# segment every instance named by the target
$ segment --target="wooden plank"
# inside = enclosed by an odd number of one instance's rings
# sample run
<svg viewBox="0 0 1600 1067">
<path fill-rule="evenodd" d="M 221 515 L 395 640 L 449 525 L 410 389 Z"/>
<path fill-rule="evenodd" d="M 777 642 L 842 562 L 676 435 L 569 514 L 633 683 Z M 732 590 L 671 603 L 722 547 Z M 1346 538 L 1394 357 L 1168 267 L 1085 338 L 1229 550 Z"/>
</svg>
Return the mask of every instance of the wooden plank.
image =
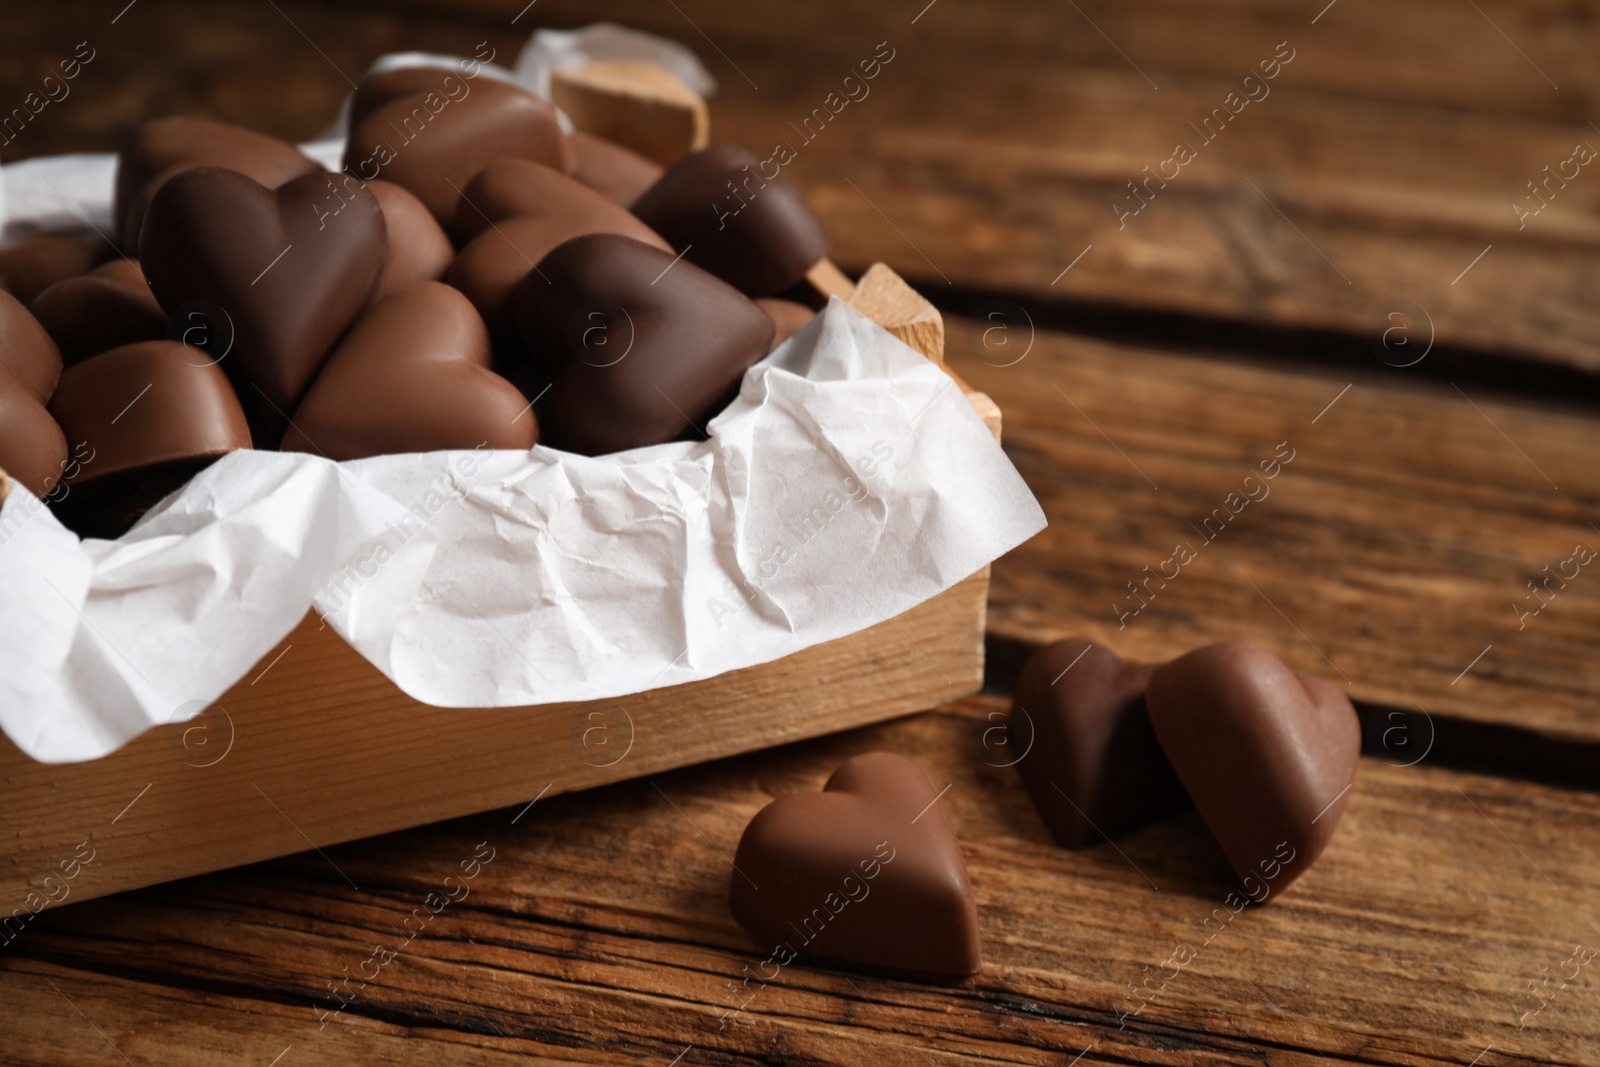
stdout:
<svg viewBox="0 0 1600 1067">
<path fill-rule="evenodd" d="M 1412 712 L 1523 728 L 1548 737 L 1600 742 L 1600 676 L 1596 673 L 1592 638 L 1600 629 L 1600 574 L 1570 561 L 1577 545 L 1600 551 L 1600 468 L 1594 463 L 1595 419 L 1542 404 L 1506 401 L 1381 367 L 1305 373 L 1170 354 L 1039 329 L 1024 360 L 997 367 L 983 337 L 988 324 L 950 317 L 947 362 L 1006 410 L 1007 451 L 1042 504 L 1049 528 L 995 564 L 989 619 L 990 634 L 1034 645 L 1079 632 L 1103 641 L 1130 658 L 1159 661 L 1213 640 L 1250 640 L 1273 650 L 1297 668 L 1341 682 L 1355 699 Z M 1274 459 L 1281 445 L 1294 456 L 1271 480 L 1257 466 Z M 1560 570 L 1577 575 L 1566 582 L 1528 588 Z M 1173 551 L 1181 543 L 1197 558 L 1181 566 Z"/>
<path fill-rule="evenodd" d="M 265 1064 L 292 1044 L 284 1063 L 413 1062 L 672 1062 L 860 1063 L 865 1042 L 875 1063 L 1045 1063 L 1084 1062 L 1317 1064 L 1586 1063 L 1600 1040 L 1593 979 L 1584 973 L 1532 1017 L 1520 995 L 1600 935 L 1589 925 L 1600 888 L 1600 797 L 1422 767 L 1402 769 L 1364 758 L 1342 827 L 1316 868 L 1276 902 L 1239 913 L 1141 1011 L 1127 989 L 1153 975 L 1226 894 L 1219 855 L 1192 811 L 1108 846 L 1073 853 L 1054 847 L 1003 754 L 980 744 L 1005 702 L 979 697 L 923 716 L 539 804 L 516 822 L 516 808 L 48 913 L 0 954 L 0 995 L 19 1008 L 0 1039 L 0 1055 L 29 1064 L 116 1062 L 95 1026 L 136 1062 Z M 796 963 L 748 997 L 739 983 L 766 953 L 727 913 L 728 859 L 747 820 L 773 796 L 816 787 L 849 755 L 888 748 L 918 761 L 942 784 L 977 893 L 986 968 L 968 982 L 940 987 Z M 443 908 L 401 946 L 405 919 L 482 847 L 494 850 L 461 899 Z M 362 969 L 379 943 L 399 950 L 366 986 L 351 983 L 339 1013 L 327 984 Z"/>
</svg>

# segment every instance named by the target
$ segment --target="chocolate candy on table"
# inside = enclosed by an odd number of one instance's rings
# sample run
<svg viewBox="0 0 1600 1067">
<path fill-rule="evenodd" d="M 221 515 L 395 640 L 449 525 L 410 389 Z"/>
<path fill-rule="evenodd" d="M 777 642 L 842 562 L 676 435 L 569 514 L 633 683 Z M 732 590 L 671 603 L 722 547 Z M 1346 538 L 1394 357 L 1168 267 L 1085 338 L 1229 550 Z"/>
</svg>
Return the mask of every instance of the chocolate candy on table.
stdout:
<svg viewBox="0 0 1600 1067">
<path fill-rule="evenodd" d="M 480 316 L 459 292 L 436 281 L 417 281 L 366 310 L 322 368 L 284 436 L 281 449 L 317 453 L 338 461 L 385 454 L 471 448 L 529 449 L 537 442 L 537 421 L 527 401 L 514 386 L 488 369 L 491 342 Z"/>
<path fill-rule="evenodd" d="M 610 140 L 578 130 L 569 137 L 577 160 L 572 177 L 624 207 L 629 207 L 663 175 L 664 169 L 660 164 Z"/>
<path fill-rule="evenodd" d="M 33 390 L 20 382 L 4 369 L 0 369 L 0 468 L 13 480 L 41 499 L 49 496 L 68 465 L 68 446 L 62 431 Z"/>
<path fill-rule="evenodd" d="M 974 897 L 955 835 L 939 800 L 939 791 L 921 768 L 900 756 L 880 752 L 857 756 L 839 767 L 821 792 L 781 797 L 759 812 L 745 830 L 738 847 L 731 878 L 730 903 L 734 918 L 774 950 L 781 965 L 802 954 L 904 973 L 952 978 L 976 974 L 982 967 Z"/>
<path fill-rule="evenodd" d="M 1333 835 L 1349 798 L 1360 748 L 1360 726 L 1350 701 L 1337 687 L 1319 677 L 1297 676 L 1272 654 L 1249 644 L 1227 643 L 1202 647 L 1154 670 L 1147 687 L 1147 703 L 1156 734 L 1195 805 L 1252 899 L 1261 902 L 1275 897 L 1314 863 Z"/>
<path fill-rule="evenodd" d="M 691 261 L 752 297 L 774 296 L 802 280 L 808 270 L 827 255 L 830 242 L 824 227 L 798 188 L 776 172 L 769 178 L 763 171 L 764 163 L 745 149 L 729 144 L 715 144 L 676 163 L 632 205 L 632 211 Z"/>
<path fill-rule="evenodd" d="M 772 344 L 773 350 L 804 327 L 815 317 L 816 313 L 812 308 L 791 300 L 772 298 L 760 298 L 754 301 L 768 316 L 774 324 L 775 334 Z"/>
<path fill-rule="evenodd" d="M 589 233 L 613 233 L 631 237 L 671 254 L 671 246 L 625 209 L 552 168 L 522 160 L 509 160 L 490 165 L 468 184 L 459 215 L 458 231 L 475 235 L 451 264 L 445 280 L 465 293 L 482 314 L 497 340 L 516 336 L 509 300 L 520 282 L 544 256 L 569 239 Z"/>
<path fill-rule="evenodd" d="M 592 456 L 704 433 L 705 422 L 734 396 L 745 370 L 768 352 L 774 325 L 761 310 L 726 283 L 656 247 L 616 234 L 591 234 L 569 240 L 544 257 L 518 288 L 512 300 L 517 327 L 550 389 L 541 410 L 541 432 L 547 445 Z M 531 396 L 544 387 L 519 382 Z"/>
<path fill-rule="evenodd" d="M 152 200 L 140 242 L 141 262 L 154 294 L 168 313 L 187 319 L 197 312 L 215 317 L 214 329 L 232 338 L 221 363 L 238 384 L 240 397 L 263 433 L 280 432 L 329 351 L 375 292 L 387 258 L 386 224 L 376 197 L 353 178 L 324 174 L 304 175 L 273 191 L 243 175 L 219 168 L 198 168 L 169 180 Z"/>
<path fill-rule="evenodd" d="M 392 96 L 360 88 L 352 105 L 352 125 L 344 159 L 345 170 L 365 182 L 379 177 L 412 191 L 447 231 L 456 217 L 462 190 L 481 169 L 501 159 L 523 159 L 546 164 L 566 173 L 576 165 L 572 149 L 551 104 L 511 84 L 486 77 L 467 79 L 455 72 L 441 69 L 408 68 L 372 76 L 362 85 L 382 79 L 379 87 L 387 89 L 391 82 L 405 81 L 407 90 Z"/>
<path fill-rule="evenodd" d="M 1071 638 L 1047 645 L 1030 656 L 1018 679 L 1008 731 L 1010 743 L 1028 747 L 1016 766 L 1054 840 L 1065 848 L 1082 849 L 1121 836 L 1184 807 L 1185 793 L 1156 737 L 1145 704 L 1145 688 L 1155 667 L 1123 662 L 1112 650 L 1082 638 Z"/>
<path fill-rule="evenodd" d="M 47 402 L 56 386 L 62 370 L 62 358 L 57 346 L 43 326 L 17 298 L 0 290 L 0 371 L 8 374 L 40 403 Z"/>
<path fill-rule="evenodd" d="M 442 228 L 417 198 L 401 187 L 390 182 L 375 180 L 366 183 L 368 189 L 377 199 L 384 217 L 388 241 L 387 259 L 374 301 L 380 300 L 417 281 L 442 279 L 455 255 L 455 250 Z"/>
<path fill-rule="evenodd" d="M 168 318 L 150 290 L 137 261 L 114 259 L 85 274 L 57 282 L 33 301 L 31 311 L 55 341 L 67 366 L 110 349 L 165 336 Z"/>
<path fill-rule="evenodd" d="M 50 407 L 82 465 L 66 481 L 68 492 L 56 509 L 64 522 L 85 536 L 117 537 L 145 511 L 221 455 L 252 444 L 244 413 L 224 372 L 201 351 L 176 341 L 158 340 L 127 346 L 96 356 L 65 370 Z"/>
<path fill-rule="evenodd" d="M 101 241 L 76 237 L 42 234 L 13 238 L 0 243 L 0 291 L 9 292 L 24 304 L 30 304 L 43 291 L 60 280 L 86 273 L 104 260 L 108 249 Z"/>
<path fill-rule="evenodd" d="M 272 189 L 298 177 L 325 169 L 292 144 L 246 128 L 197 117 L 175 116 L 143 122 L 119 153 L 114 187 L 113 218 L 119 225 L 125 247 L 137 244 L 147 206 L 161 185 L 179 172 L 204 166 L 221 166 L 241 173 Z"/>
</svg>

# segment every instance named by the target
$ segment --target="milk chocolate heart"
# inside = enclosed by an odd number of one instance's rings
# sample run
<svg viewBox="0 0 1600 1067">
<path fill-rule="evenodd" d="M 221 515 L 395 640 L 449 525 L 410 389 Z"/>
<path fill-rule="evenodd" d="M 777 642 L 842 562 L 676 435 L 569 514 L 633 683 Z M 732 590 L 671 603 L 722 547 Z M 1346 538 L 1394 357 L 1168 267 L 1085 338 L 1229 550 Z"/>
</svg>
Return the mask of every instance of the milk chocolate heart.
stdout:
<svg viewBox="0 0 1600 1067">
<path fill-rule="evenodd" d="M 1156 669 L 1146 692 L 1150 718 L 1163 747 L 1199 811 L 1253 900 L 1264 901 L 1300 877 L 1324 850 L 1342 816 L 1353 783 L 1360 746 L 1360 727 L 1351 703 L 1339 689 L 1321 679 L 1295 675 L 1272 654 L 1249 644 L 1225 643 L 1203 647 Z"/>
<path fill-rule="evenodd" d="M 68 464 L 68 446 L 62 431 L 32 390 L 0 368 L 0 468 L 13 480 L 41 499 L 46 498 L 55 488 Z"/>
<path fill-rule="evenodd" d="M 59 347 L 64 364 L 71 365 L 114 348 L 165 336 L 168 320 L 135 261 L 115 259 L 83 275 L 58 282 L 35 299 L 30 309 Z"/>
<path fill-rule="evenodd" d="M 60 280 L 85 273 L 104 260 L 107 250 L 101 242 L 65 236 L 40 235 L 13 239 L 0 244 L 0 290 L 7 291 L 24 304 L 30 304 L 43 291 Z"/>
<path fill-rule="evenodd" d="M 975 901 L 957 841 L 933 783 L 917 765 L 890 753 L 871 753 L 850 759 L 835 772 L 822 791 L 779 798 L 758 813 L 745 830 L 735 856 L 729 900 L 735 918 L 763 941 L 799 953 L 901 972 L 952 977 L 971 975 L 982 969 Z"/>
<path fill-rule="evenodd" d="M 375 180 L 365 184 L 376 198 L 384 217 L 388 241 L 387 259 L 374 300 L 380 300 L 419 280 L 438 280 L 443 278 L 455 255 L 455 250 L 442 228 L 417 198 L 401 187 L 390 182 Z"/>
<path fill-rule="evenodd" d="M 795 301 L 773 298 L 761 298 L 754 301 L 772 321 L 775 328 L 775 335 L 771 344 L 774 349 L 805 326 L 815 317 L 816 313 L 813 309 Z"/>
<path fill-rule="evenodd" d="M 289 143 L 246 128 L 197 117 L 174 116 L 143 122 L 118 155 L 113 204 L 113 219 L 118 222 L 126 245 L 136 245 L 148 204 L 162 184 L 180 172 L 198 167 L 219 166 L 241 173 L 272 189 L 298 177 L 324 169 Z"/>
<path fill-rule="evenodd" d="M 73 448 L 86 456 L 77 472 L 67 479 L 69 494 L 56 511 L 69 526 L 88 536 L 118 536 L 148 508 L 226 452 L 251 447 L 252 441 L 242 409 L 225 374 L 204 353 L 175 341 L 156 340 L 114 349 L 66 369 L 49 407 Z"/>
<path fill-rule="evenodd" d="M 578 181 L 622 206 L 629 207 L 663 175 L 664 169 L 660 164 L 609 140 L 579 130 L 569 137 L 574 151 L 576 165 L 571 175 Z"/>
<path fill-rule="evenodd" d="M 545 444 L 593 456 L 703 433 L 706 420 L 730 400 L 747 368 L 767 353 L 774 325 L 761 310 L 727 284 L 660 249 L 617 234 L 591 234 L 569 240 L 544 257 L 517 289 L 513 304 L 518 329 L 550 386 L 540 421 Z"/>
<path fill-rule="evenodd" d="M 1030 656 L 1017 681 L 1009 732 L 1014 743 L 1031 745 L 1016 766 L 1053 838 L 1065 848 L 1080 849 L 1123 835 L 1181 808 L 1186 801 L 1183 789 L 1158 742 L 1145 707 L 1144 692 L 1154 666 L 1124 663 L 1112 650 L 1082 638 L 1071 638 L 1043 647 Z"/>
<path fill-rule="evenodd" d="M 40 403 L 47 402 L 55 388 L 62 369 L 62 359 L 56 344 L 40 322 L 11 294 L 0 290 L 0 370 L 7 373 L 28 391 Z"/>
<path fill-rule="evenodd" d="M 774 169 L 770 177 L 764 172 L 765 164 L 752 154 L 736 145 L 716 144 L 680 160 L 632 205 L 632 211 L 691 261 L 752 297 L 772 296 L 801 281 L 808 270 L 826 255 L 830 244 L 825 228 L 797 188 Z"/>
<path fill-rule="evenodd" d="M 352 105 L 352 127 L 344 158 L 345 170 L 365 181 L 380 177 L 411 191 L 447 230 L 455 218 L 462 190 L 477 172 L 499 159 L 517 158 L 543 163 L 564 171 L 570 171 L 575 161 L 553 105 L 513 85 L 488 78 L 465 79 L 447 70 L 432 70 L 424 75 L 406 75 L 421 84 L 437 80 L 437 87 L 401 93 L 373 106 L 360 98 Z M 402 74 L 395 71 L 374 78 Z"/>
<path fill-rule="evenodd" d="M 395 453 L 478 448 L 527 450 L 537 442 L 537 421 L 522 393 L 487 367 L 490 359 L 489 337 L 480 317 L 460 292 L 440 283 L 422 280 L 377 303 L 361 317 L 321 370 L 283 439 L 282 450 L 314 452 L 339 461 Z"/>
<path fill-rule="evenodd" d="M 461 290 L 482 314 L 496 339 L 515 335 L 510 302 L 516 287 L 543 257 L 570 238 L 590 233 L 617 233 L 672 253 L 669 245 L 629 212 L 565 175 L 539 164 L 517 160 L 494 163 L 472 179 L 463 198 L 457 231 L 475 235 L 452 263 L 445 281 Z"/>
<path fill-rule="evenodd" d="M 228 320 L 233 343 L 222 364 L 239 384 L 240 398 L 261 424 L 281 428 L 328 352 L 374 293 L 387 258 L 386 229 L 377 199 L 358 182 L 339 180 L 325 173 L 303 176 L 272 191 L 243 175 L 216 167 L 185 171 L 168 181 L 152 200 L 141 239 L 141 263 L 153 292 L 169 315 L 193 301 L 212 305 Z"/>
</svg>

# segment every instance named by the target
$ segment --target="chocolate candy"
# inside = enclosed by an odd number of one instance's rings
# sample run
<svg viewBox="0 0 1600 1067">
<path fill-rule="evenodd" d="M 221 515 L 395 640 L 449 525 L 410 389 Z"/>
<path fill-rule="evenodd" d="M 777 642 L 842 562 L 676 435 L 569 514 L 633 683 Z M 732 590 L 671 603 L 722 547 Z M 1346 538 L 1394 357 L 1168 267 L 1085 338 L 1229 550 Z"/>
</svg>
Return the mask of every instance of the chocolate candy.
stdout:
<svg viewBox="0 0 1600 1067">
<path fill-rule="evenodd" d="M 58 347 L 37 319 L 11 294 L 0 291 L 0 368 L 25 389 L 40 403 L 47 402 L 55 388 L 62 369 L 62 360 Z"/>
<path fill-rule="evenodd" d="M 374 294 L 387 258 L 386 226 L 377 199 L 358 182 L 324 174 L 306 175 L 273 191 L 240 174 L 217 167 L 189 170 L 169 180 L 152 200 L 141 239 L 141 262 L 154 294 L 169 314 L 196 303 L 221 320 L 213 325 L 232 336 L 231 350 L 221 359 L 240 387 L 240 397 L 262 426 L 281 429 L 332 346 Z"/>
<path fill-rule="evenodd" d="M 515 337 L 510 298 L 519 283 L 543 257 L 570 238 L 591 233 L 616 233 L 636 239 L 671 254 L 670 246 L 629 212 L 565 175 L 539 164 L 518 160 L 492 164 L 469 183 L 461 208 L 457 231 L 475 235 L 452 264 L 445 280 L 467 295 L 497 338 Z"/>
<path fill-rule="evenodd" d="M 462 190 L 481 169 L 500 159 L 527 159 L 570 172 L 576 160 L 551 104 L 513 85 L 485 77 L 466 79 L 446 70 L 409 68 L 372 76 L 367 82 L 378 82 L 378 89 L 359 89 L 352 105 L 352 125 L 344 159 L 345 170 L 365 181 L 380 177 L 410 190 L 447 230 L 456 215 Z"/>
<path fill-rule="evenodd" d="M 551 386 L 540 418 L 545 444 L 594 456 L 704 432 L 704 422 L 732 397 L 745 370 L 767 352 L 773 333 L 772 321 L 757 307 L 724 282 L 658 248 L 616 234 L 592 234 L 569 240 L 544 257 L 517 289 L 512 303 L 519 331 Z"/>
<path fill-rule="evenodd" d="M 168 318 L 151 292 L 136 261 L 114 259 L 81 276 L 60 281 L 38 296 L 30 308 L 60 349 L 62 359 L 68 366 L 113 348 L 165 336 Z"/>
<path fill-rule="evenodd" d="M 976 908 L 960 850 L 932 780 L 915 764 L 890 753 L 872 753 L 853 758 L 837 770 L 821 792 L 781 797 L 759 812 L 744 831 L 734 861 L 729 901 L 735 918 L 764 942 L 793 957 L 797 953 L 915 974 L 961 978 L 982 969 Z"/>
<path fill-rule="evenodd" d="M 775 335 L 772 344 L 773 350 L 809 323 L 817 315 L 814 310 L 802 304 L 789 300 L 773 298 L 761 298 L 754 301 L 771 319 L 775 328 Z"/>
<path fill-rule="evenodd" d="M 1155 670 L 1148 683 L 1147 700 L 1150 717 L 1162 745 L 1193 801 L 1253 900 L 1266 901 L 1302 875 L 1321 854 L 1339 823 L 1353 783 L 1360 743 L 1359 724 L 1352 705 L 1340 690 L 1322 679 L 1295 675 L 1272 654 L 1248 644 L 1226 643 L 1203 647 Z"/>
<path fill-rule="evenodd" d="M 157 340 L 114 349 L 66 369 L 50 406 L 75 453 L 85 456 L 78 471 L 68 479 L 69 494 L 57 510 L 64 522 L 88 536 L 117 536 L 140 515 L 210 462 L 232 450 L 251 447 L 252 441 L 241 407 L 223 371 L 200 351 L 175 341 Z"/>
<path fill-rule="evenodd" d="M 33 391 L 4 370 L 0 368 L 0 470 L 41 499 L 51 493 L 68 464 L 68 446 L 62 431 Z"/>
<path fill-rule="evenodd" d="M 375 180 L 365 184 L 379 203 L 384 218 L 388 241 L 387 259 L 374 301 L 382 299 L 419 280 L 439 280 L 443 277 L 455 255 L 455 250 L 443 230 L 421 202 L 402 187 L 386 181 Z"/>
<path fill-rule="evenodd" d="M 60 280 L 86 273 L 103 260 L 107 250 L 101 242 L 72 237 L 41 235 L 9 240 L 0 245 L 0 290 L 8 291 L 24 304 L 30 304 L 43 291 Z"/>
<path fill-rule="evenodd" d="M 1082 849 L 1125 834 L 1179 809 L 1187 803 L 1183 789 L 1158 742 L 1146 710 L 1144 694 L 1153 666 L 1124 663 L 1113 651 L 1082 638 L 1071 638 L 1043 647 L 1031 655 L 1018 678 L 1009 729 L 1011 739 L 1032 745 L 1016 766 L 1054 839 L 1065 848 Z"/>
<path fill-rule="evenodd" d="M 471 448 L 528 449 L 537 441 L 537 421 L 526 399 L 514 386 L 489 370 L 489 336 L 480 317 L 461 293 L 438 282 L 419 281 L 380 301 L 363 314 L 321 370 L 282 441 L 282 450 L 319 453 L 337 461 L 385 454 Z"/>
<path fill-rule="evenodd" d="M 569 136 L 577 162 L 572 177 L 624 207 L 629 207 L 663 175 L 664 169 L 660 164 L 610 140 L 580 131 Z"/>
<path fill-rule="evenodd" d="M 201 118 L 175 116 L 143 122 L 119 154 L 114 189 L 113 214 L 127 245 L 137 244 L 143 219 L 150 201 L 162 184 L 182 171 L 207 166 L 222 166 L 246 175 L 269 188 L 275 188 L 295 178 L 324 169 L 289 143 L 245 128 Z"/>
<path fill-rule="evenodd" d="M 717 143 L 676 163 L 632 205 L 634 213 L 696 264 L 752 297 L 772 296 L 798 283 L 828 251 L 830 238 L 797 187 L 777 173 L 766 177 L 756 156 L 735 145 Z"/>
</svg>

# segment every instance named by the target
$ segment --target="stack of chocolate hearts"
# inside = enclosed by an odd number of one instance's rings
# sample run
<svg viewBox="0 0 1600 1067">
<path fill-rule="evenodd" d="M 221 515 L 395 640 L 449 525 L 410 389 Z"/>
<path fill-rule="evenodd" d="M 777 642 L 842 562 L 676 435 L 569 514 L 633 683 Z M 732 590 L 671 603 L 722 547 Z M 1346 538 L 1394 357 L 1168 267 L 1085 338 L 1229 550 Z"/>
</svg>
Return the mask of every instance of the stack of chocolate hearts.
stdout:
<svg viewBox="0 0 1600 1067">
<path fill-rule="evenodd" d="M 1239 877 L 1241 889 L 1225 896 L 1233 911 L 1274 899 L 1321 856 L 1343 813 L 1353 782 L 1361 738 L 1352 703 L 1333 685 L 1315 677 L 1297 676 L 1269 652 L 1246 644 L 1211 644 L 1161 666 L 1132 665 L 1085 639 L 1070 639 L 1042 648 L 1029 659 L 1018 681 L 1009 733 L 1026 751 L 1016 766 L 1057 843 L 1077 850 L 1132 831 L 1193 802 Z M 981 969 L 978 913 L 957 840 L 933 783 L 919 767 L 892 753 L 870 753 L 844 763 L 820 792 L 783 796 L 759 812 L 745 828 L 735 856 L 729 899 L 733 916 L 772 949 L 762 968 L 779 968 L 804 955 L 911 976 L 957 979 Z"/>
<path fill-rule="evenodd" d="M 108 262 L 93 243 L 51 236 L 0 246 L 0 464 L 82 534 L 113 537 L 205 465 L 235 448 L 277 448 L 346 460 L 392 453 L 474 448 L 527 449 L 538 443 L 591 456 L 697 436 L 735 394 L 746 370 L 812 316 L 816 300 L 804 277 L 827 254 L 828 236 L 796 187 L 739 148 L 717 144 L 664 166 L 590 134 L 566 135 L 552 104 L 465 61 L 458 68 L 408 67 L 370 75 L 354 92 L 343 169 L 332 173 L 288 143 L 245 129 L 188 117 L 146 122 L 119 155 L 114 196 L 118 257 Z"/>
</svg>

